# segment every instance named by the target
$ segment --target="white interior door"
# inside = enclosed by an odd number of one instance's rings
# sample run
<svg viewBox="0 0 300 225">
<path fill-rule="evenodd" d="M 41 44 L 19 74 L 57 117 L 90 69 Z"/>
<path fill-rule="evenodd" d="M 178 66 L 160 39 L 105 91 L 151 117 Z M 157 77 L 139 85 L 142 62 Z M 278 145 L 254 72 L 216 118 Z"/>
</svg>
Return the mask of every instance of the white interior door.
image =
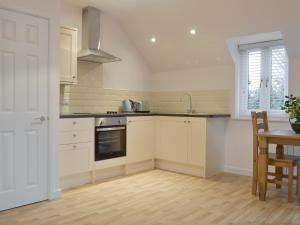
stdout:
<svg viewBox="0 0 300 225">
<path fill-rule="evenodd" d="M 47 162 L 48 122 L 47 118 L 48 114 L 48 93 L 47 89 L 48 71 L 48 21 L 45 19 L 14 12 L 8 10 L 0 9 L 0 211 L 11 208 L 44 200 L 47 198 Z"/>
</svg>

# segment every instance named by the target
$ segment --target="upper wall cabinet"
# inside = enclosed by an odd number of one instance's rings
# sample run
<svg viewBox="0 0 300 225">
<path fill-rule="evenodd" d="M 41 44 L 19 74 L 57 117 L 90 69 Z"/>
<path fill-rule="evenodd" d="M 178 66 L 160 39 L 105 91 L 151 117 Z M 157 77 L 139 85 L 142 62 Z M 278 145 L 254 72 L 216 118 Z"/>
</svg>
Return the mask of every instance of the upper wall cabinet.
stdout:
<svg viewBox="0 0 300 225">
<path fill-rule="evenodd" d="M 63 84 L 76 84 L 77 82 L 77 29 L 73 28 L 65 27 L 61 27 L 60 30 L 60 83 Z"/>
</svg>

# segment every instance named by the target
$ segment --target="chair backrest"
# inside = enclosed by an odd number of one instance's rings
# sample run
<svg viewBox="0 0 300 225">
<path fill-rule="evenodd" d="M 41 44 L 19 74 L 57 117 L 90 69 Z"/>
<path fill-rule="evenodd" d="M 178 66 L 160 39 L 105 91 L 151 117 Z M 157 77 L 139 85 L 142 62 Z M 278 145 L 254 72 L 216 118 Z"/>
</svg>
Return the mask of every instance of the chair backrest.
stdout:
<svg viewBox="0 0 300 225">
<path fill-rule="evenodd" d="M 253 134 L 257 135 L 259 131 L 269 131 L 268 120 L 267 112 L 265 111 L 254 112 L 256 111 L 252 112 L 251 113 L 253 129 Z"/>
<path fill-rule="evenodd" d="M 254 112 L 256 111 L 252 112 L 251 113 L 252 120 L 253 134 L 253 146 L 254 150 L 257 150 L 258 148 L 258 138 L 257 134 L 261 131 L 269 131 L 268 121 L 267 112 L 265 111 Z"/>
</svg>

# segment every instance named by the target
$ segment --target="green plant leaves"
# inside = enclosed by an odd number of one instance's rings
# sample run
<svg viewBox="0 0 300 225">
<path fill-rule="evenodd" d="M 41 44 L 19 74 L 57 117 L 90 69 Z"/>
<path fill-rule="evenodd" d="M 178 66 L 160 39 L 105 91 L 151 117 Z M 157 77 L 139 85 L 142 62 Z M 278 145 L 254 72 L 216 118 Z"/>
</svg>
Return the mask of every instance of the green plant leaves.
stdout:
<svg viewBox="0 0 300 225">
<path fill-rule="evenodd" d="M 282 110 L 285 110 L 285 112 L 290 114 L 290 118 L 292 119 L 295 118 L 300 117 L 300 99 L 299 97 L 295 97 L 292 93 L 290 96 L 285 96 L 286 100 L 284 103 L 284 106 L 282 106 Z"/>
</svg>

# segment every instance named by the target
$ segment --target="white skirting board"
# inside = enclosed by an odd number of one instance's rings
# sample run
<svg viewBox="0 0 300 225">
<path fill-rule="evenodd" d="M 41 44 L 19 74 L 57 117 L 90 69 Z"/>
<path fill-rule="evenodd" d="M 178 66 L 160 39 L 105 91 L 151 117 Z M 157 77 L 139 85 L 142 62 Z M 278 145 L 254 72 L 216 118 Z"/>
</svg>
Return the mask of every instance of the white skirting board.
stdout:
<svg viewBox="0 0 300 225">
<path fill-rule="evenodd" d="M 60 178 L 60 186 L 62 190 L 66 190 L 72 188 L 84 185 L 90 183 L 91 183 L 92 180 L 91 173 L 89 172 L 85 173 L 82 173 L 69 176 L 63 177 Z"/>
<path fill-rule="evenodd" d="M 153 160 L 147 160 L 149 161 L 145 161 L 132 164 L 116 166 L 114 167 L 107 168 L 96 170 L 94 172 L 95 179 L 95 183 L 97 183 L 105 181 L 114 178 L 128 175 L 140 172 L 149 170 L 154 169 L 154 165 Z M 63 177 L 60 178 L 60 185 L 62 190 L 66 190 L 72 188 L 92 183 L 92 171 L 84 173 L 69 176 Z"/>
<path fill-rule="evenodd" d="M 200 167 L 196 167 L 188 165 L 181 164 L 158 159 L 158 160 L 155 161 L 155 167 L 159 169 L 171 171 L 175 172 L 180 173 L 186 174 L 199 177 L 205 177 L 204 169 Z"/>
<path fill-rule="evenodd" d="M 240 175 L 247 176 L 252 176 L 252 170 L 250 169 L 246 169 L 230 166 L 225 166 L 224 172 L 229 173 Z M 273 166 L 269 166 L 268 171 L 271 172 L 275 172 L 275 167 Z M 294 169 L 294 174 L 298 173 L 297 172 L 297 168 Z"/>
<path fill-rule="evenodd" d="M 95 177 L 96 183 L 102 182 L 114 178 L 129 175 L 157 168 L 158 169 L 166 170 L 190 175 L 205 178 L 215 174 L 210 174 L 209 176 L 205 176 L 204 168 L 187 165 L 157 159 L 155 160 L 151 160 L 140 162 L 135 163 L 127 165 L 123 165 L 114 167 L 97 170 L 95 172 Z M 88 172 L 65 177 L 60 178 L 61 189 L 64 190 L 80 186 L 86 184 L 92 183 L 92 172 Z M 218 171 L 221 172 L 225 172 L 230 173 L 247 176 L 252 176 L 252 171 L 247 169 L 243 169 L 230 166 L 225 166 L 224 171 Z"/>
<path fill-rule="evenodd" d="M 230 166 L 225 166 L 224 172 L 235 174 L 240 175 L 248 176 L 252 176 L 252 172 L 251 170 L 239 168 Z"/>
<path fill-rule="evenodd" d="M 142 171 L 145 171 L 155 169 L 155 167 L 154 160 L 148 160 L 146 161 L 134 163 L 127 165 L 126 172 L 127 175 L 138 173 Z"/>
<path fill-rule="evenodd" d="M 99 169 L 94 171 L 95 183 L 106 181 L 113 178 L 120 177 L 137 173 L 149 170 L 156 169 L 154 168 L 165 170 L 186 174 L 203 178 L 207 178 L 223 171 L 218 170 L 214 170 L 209 173 L 202 167 L 200 167 L 171 162 L 164 160 L 157 159 L 155 160 L 150 160 L 129 164 L 116 166 L 114 167 Z M 65 177 L 60 178 L 61 184 L 61 188 L 64 190 L 80 186 L 86 184 L 92 183 L 92 179 L 93 175 L 91 170 L 90 172 L 83 173 Z M 242 175 L 251 175 L 251 171 L 241 170 L 234 168 L 229 167 L 225 167 L 225 172 L 235 173 Z"/>
<path fill-rule="evenodd" d="M 53 191 L 49 192 L 48 196 L 48 200 L 53 200 L 59 198 L 61 195 L 62 188 L 61 190 L 60 188 L 55 191 Z"/>
</svg>

